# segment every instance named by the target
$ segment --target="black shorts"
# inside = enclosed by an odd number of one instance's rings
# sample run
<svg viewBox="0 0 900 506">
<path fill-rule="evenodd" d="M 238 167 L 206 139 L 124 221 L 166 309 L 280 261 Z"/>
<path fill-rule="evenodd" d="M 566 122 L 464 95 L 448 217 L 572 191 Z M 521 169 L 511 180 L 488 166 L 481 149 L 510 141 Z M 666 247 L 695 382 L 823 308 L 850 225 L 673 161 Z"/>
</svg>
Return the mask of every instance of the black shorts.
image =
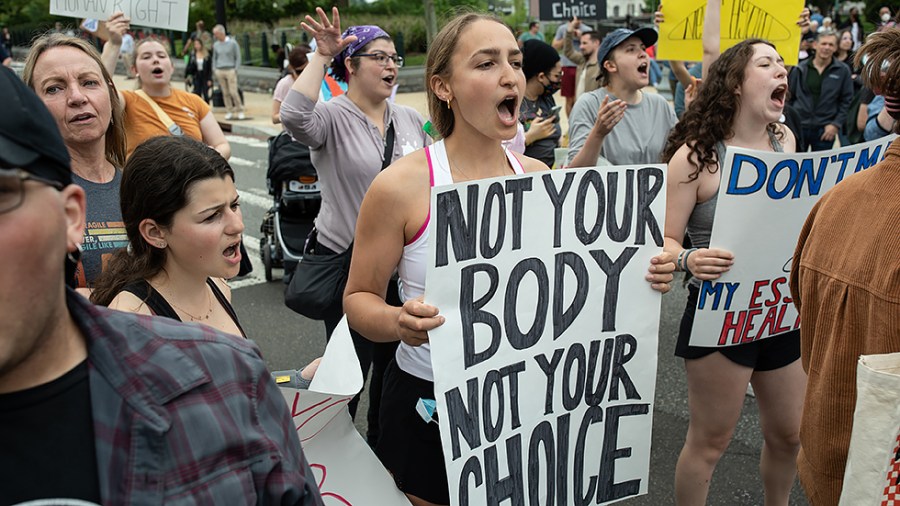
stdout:
<svg viewBox="0 0 900 506">
<path fill-rule="evenodd" d="M 779 336 L 749 343 L 719 348 L 690 346 L 689 344 L 696 306 L 699 294 L 699 286 L 689 285 L 687 302 L 680 326 L 675 352 L 676 356 L 686 359 L 694 359 L 701 358 L 715 352 L 719 352 L 734 363 L 752 368 L 756 371 L 768 371 L 778 369 L 792 363 L 800 358 L 800 330 L 794 330 Z"/>
<path fill-rule="evenodd" d="M 377 456 L 392 475 L 398 488 L 403 492 L 437 504 L 450 504 L 449 489 L 438 424 L 434 421 L 426 423 L 415 410 L 418 399 L 434 399 L 434 384 L 404 372 L 393 359 L 388 366 L 384 376 L 380 414 L 381 433 L 375 451 Z"/>
</svg>

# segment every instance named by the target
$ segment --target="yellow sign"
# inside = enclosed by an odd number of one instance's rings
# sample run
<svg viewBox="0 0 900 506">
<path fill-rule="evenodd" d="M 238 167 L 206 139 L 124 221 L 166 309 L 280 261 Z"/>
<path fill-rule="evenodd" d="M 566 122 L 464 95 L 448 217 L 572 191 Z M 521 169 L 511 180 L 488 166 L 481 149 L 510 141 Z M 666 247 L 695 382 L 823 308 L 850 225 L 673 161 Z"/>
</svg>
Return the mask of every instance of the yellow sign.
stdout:
<svg viewBox="0 0 900 506">
<path fill-rule="evenodd" d="M 752 38 L 761 38 L 773 43 L 787 65 L 797 64 L 801 33 L 796 23 L 803 8 L 803 0 L 723 0 L 720 25 L 720 50 L 723 51 L 744 40 Z M 669 0 L 665 2 L 664 12 L 666 21 L 660 24 L 657 59 L 664 60 L 702 61 L 702 37 L 706 0 Z"/>
</svg>

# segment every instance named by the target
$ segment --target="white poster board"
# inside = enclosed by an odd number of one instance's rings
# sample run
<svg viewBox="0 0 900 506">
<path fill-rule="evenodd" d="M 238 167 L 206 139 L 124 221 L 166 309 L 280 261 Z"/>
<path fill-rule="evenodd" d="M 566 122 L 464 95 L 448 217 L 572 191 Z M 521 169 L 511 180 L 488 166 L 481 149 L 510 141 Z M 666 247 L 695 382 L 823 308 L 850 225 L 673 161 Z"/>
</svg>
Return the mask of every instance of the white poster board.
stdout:
<svg viewBox="0 0 900 506">
<path fill-rule="evenodd" d="M 69 17 L 106 20 L 115 12 L 120 11 L 130 18 L 132 26 L 140 26 L 181 31 L 188 31 L 188 22 L 189 0 L 50 0 L 50 14 Z"/>
<path fill-rule="evenodd" d="M 701 284 L 690 344 L 695 346 L 722 347 L 751 342 L 785 333 L 799 327 L 799 316 L 790 296 L 790 270 L 796 243 L 805 220 L 818 198 L 844 178 L 874 165 L 885 157 L 887 148 L 896 135 L 835 150 L 790 154 L 765 152 L 729 147 L 725 156 L 710 246 L 734 252 L 734 265 L 716 281 L 706 281 Z"/>
<path fill-rule="evenodd" d="M 452 505 L 498 504 L 602 504 L 647 493 L 661 298 L 645 280 L 651 257 L 662 251 L 665 204 L 665 165 L 558 170 L 436 187 L 432 192 L 426 301 L 437 306 L 447 321 L 429 334 L 439 423 Z"/>
<path fill-rule="evenodd" d="M 358 506 L 381 506 L 410 505 L 405 495 L 396 488 L 393 480 L 353 425 L 347 406 L 350 400 L 362 387 L 362 376 L 345 317 L 335 329 L 309 390 L 281 389 L 294 421 L 305 456 L 310 465 L 325 505 Z"/>
</svg>

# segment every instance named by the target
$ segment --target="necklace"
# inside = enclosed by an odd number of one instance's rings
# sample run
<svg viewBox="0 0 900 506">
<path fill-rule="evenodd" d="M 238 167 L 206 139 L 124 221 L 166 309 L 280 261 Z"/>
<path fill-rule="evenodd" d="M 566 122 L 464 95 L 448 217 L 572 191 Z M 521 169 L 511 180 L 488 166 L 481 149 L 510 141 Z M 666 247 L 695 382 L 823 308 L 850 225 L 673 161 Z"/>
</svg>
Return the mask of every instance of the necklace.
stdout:
<svg viewBox="0 0 900 506">
<path fill-rule="evenodd" d="M 473 178 L 460 169 L 458 167 L 450 157 L 448 152 L 446 155 L 451 167 L 451 172 L 455 171 L 456 172 L 466 178 L 467 181 L 471 181 L 477 179 L 484 179 L 482 178 Z M 488 177 L 495 177 L 493 176 L 485 176 Z"/>
<path fill-rule="evenodd" d="M 205 316 L 196 316 L 177 305 L 169 299 L 168 301 L 171 306 L 185 315 L 189 317 L 192 322 L 200 321 L 209 319 L 211 315 L 213 310 L 213 306 L 210 294 L 209 288 L 206 288 L 206 292 L 208 301 L 209 308 Z"/>
</svg>

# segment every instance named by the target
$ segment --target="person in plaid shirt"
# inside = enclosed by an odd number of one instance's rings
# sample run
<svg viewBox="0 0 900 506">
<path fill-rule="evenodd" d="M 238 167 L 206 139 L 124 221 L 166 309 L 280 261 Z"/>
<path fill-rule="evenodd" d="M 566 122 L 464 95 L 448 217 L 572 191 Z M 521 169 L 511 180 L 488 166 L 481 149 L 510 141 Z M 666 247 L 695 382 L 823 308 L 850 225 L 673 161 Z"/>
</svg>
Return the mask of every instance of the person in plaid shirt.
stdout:
<svg viewBox="0 0 900 506">
<path fill-rule="evenodd" d="M 64 285 L 65 271 L 75 268 L 84 229 L 85 201 L 83 189 L 71 183 L 69 156 L 52 117 L 37 97 L 9 69 L 0 69 L 0 96 L 4 96 L 4 114 L 0 116 L 0 242 L 4 247 L 0 265 L 0 426 L 0 505 L 38 499 L 80 500 L 103 504 L 282 504 L 323 505 L 304 456 L 288 410 L 254 343 L 201 326 L 113 311 L 93 305 Z M 62 90 L 76 98 L 78 90 Z"/>
</svg>

